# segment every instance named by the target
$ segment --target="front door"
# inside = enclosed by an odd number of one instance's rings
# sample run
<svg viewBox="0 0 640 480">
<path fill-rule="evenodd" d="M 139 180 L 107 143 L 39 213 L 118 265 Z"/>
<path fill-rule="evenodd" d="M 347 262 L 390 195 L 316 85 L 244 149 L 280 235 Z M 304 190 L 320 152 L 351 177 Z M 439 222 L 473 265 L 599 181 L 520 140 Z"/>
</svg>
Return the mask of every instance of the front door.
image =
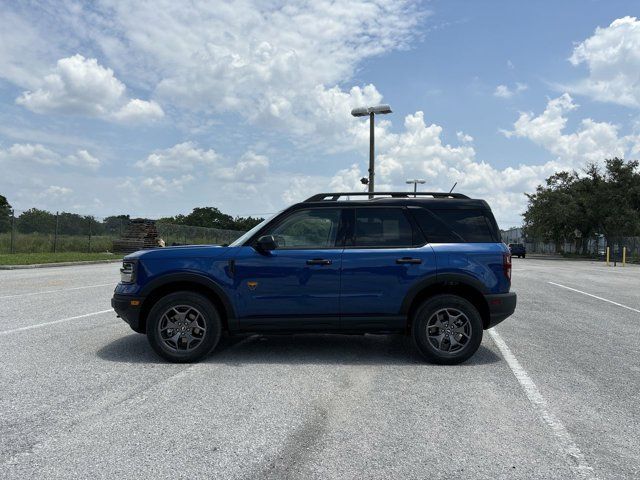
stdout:
<svg viewBox="0 0 640 480">
<path fill-rule="evenodd" d="M 403 301 L 412 286 L 421 280 L 436 273 L 435 255 L 430 245 L 424 245 L 425 241 L 420 231 L 416 229 L 403 207 L 363 207 L 345 211 L 345 217 L 350 226 L 342 261 L 341 325 L 344 330 L 381 329 L 381 330 L 403 328 L 406 320 L 400 313 Z"/>
<path fill-rule="evenodd" d="M 314 208 L 294 211 L 263 234 L 275 236 L 278 248 L 272 251 L 263 253 L 250 246 L 241 247 L 235 259 L 236 303 L 241 329 L 318 329 L 337 328 L 339 323 L 339 303 L 342 254 L 342 239 L 338 239 L 341 211 L 336 208 Z"/>
</svg>

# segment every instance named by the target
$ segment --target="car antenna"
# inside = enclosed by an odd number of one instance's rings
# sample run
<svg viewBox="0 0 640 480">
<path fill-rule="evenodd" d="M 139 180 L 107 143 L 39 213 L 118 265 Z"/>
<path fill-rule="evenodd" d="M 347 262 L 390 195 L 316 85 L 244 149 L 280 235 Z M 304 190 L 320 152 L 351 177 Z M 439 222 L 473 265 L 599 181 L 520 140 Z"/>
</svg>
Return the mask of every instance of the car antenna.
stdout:
<svg viewBox="0 0 640 480">
<path fill-rule="evenodd" d="M 452 193 L 457 184 L 457 183 L 456 181 L 449 192 L 450 193 Z"/>
</svg>

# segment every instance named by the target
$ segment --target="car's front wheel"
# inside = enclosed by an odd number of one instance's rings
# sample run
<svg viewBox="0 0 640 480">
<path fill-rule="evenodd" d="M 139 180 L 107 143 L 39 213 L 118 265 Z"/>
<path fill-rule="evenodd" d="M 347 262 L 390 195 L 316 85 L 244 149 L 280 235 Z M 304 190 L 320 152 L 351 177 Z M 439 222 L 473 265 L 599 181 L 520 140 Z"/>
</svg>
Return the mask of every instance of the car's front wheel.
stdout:
<svg viewBox="0 0 640 480">
<path fill-rule="evenodd" d="M 415 312 L 412 324 L 412 334 L 417 348 L 426 359 L 432 362 L 440 364 L 457 364 L 463 362 L 472 356 L 479 347 L 483 334 L 483 326 L 479 312 L 469 301 L 456 295 L 445 294 L 432 297 L 424 301 Z"/>
<path fill-rule="evenodd" d="M 222 327 L 220 317 L 214 305 L 205 297 L 196 293 L 184 291 L 169 294 L 157 301 L 150 311 L 147 320 L 147 337 L 151 346 L 157 354 L 169 361 L 179 363 L 195 362 L 210 352 L 217 344 L 220 338 Z"/>
</svg>

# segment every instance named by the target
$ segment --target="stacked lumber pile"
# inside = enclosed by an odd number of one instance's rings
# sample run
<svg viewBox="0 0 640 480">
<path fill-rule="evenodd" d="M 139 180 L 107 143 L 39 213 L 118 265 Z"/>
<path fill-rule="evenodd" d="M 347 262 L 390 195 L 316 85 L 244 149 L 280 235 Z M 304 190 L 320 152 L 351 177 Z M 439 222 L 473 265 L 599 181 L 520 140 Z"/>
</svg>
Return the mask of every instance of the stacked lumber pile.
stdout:
<svg viewBox="0 0 640 480">
<path fill-rule="evenodd" d="M 158 232 L 155 225 L 155 221 L 140 218 L 131 220 L 128 226 L 124 232 L 121 238 L 113 241 L 113 251 L 120 253 L 131 253 L 140 250 L 158 247 Z"/>
</svg>

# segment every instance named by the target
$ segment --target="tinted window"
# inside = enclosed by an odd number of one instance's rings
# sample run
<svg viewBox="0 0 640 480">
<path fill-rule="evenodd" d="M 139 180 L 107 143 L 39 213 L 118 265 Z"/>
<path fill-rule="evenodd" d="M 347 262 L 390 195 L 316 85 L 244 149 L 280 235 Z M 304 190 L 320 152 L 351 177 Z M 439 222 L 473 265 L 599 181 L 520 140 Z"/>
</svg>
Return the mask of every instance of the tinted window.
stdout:
<svg viewBox="0 0 640 480">
<path fill-rule="evenodd" d="M 271 231 L 265 234 L 270 234 L 274 236 L 278 244 L 278 248 L 325 248 L 334 247 L 337 234 L 340 215 L 340 209 L 315 209 L 297 211 L 289 216 Z"/>
<path fill-rule="evenodd" d="M 354 236 L 352 244 L 361 247 L 399 247 L 412 245 L 412 229 L 411 225 L 402 209 L 396 208 L 364 208 L 355 210 L 355 221 Z"/>
<path fill-rule="evenodd" d="M 438 210 L 430 211 L 420 208 L 414 208 L 411 212 L 430 243 L 458 243 L 462 242 L 477 243 L 492 243 L 497 241 L 488 219 L 481 210 L 466 209 L 450 210 Z"/>
</svg>

